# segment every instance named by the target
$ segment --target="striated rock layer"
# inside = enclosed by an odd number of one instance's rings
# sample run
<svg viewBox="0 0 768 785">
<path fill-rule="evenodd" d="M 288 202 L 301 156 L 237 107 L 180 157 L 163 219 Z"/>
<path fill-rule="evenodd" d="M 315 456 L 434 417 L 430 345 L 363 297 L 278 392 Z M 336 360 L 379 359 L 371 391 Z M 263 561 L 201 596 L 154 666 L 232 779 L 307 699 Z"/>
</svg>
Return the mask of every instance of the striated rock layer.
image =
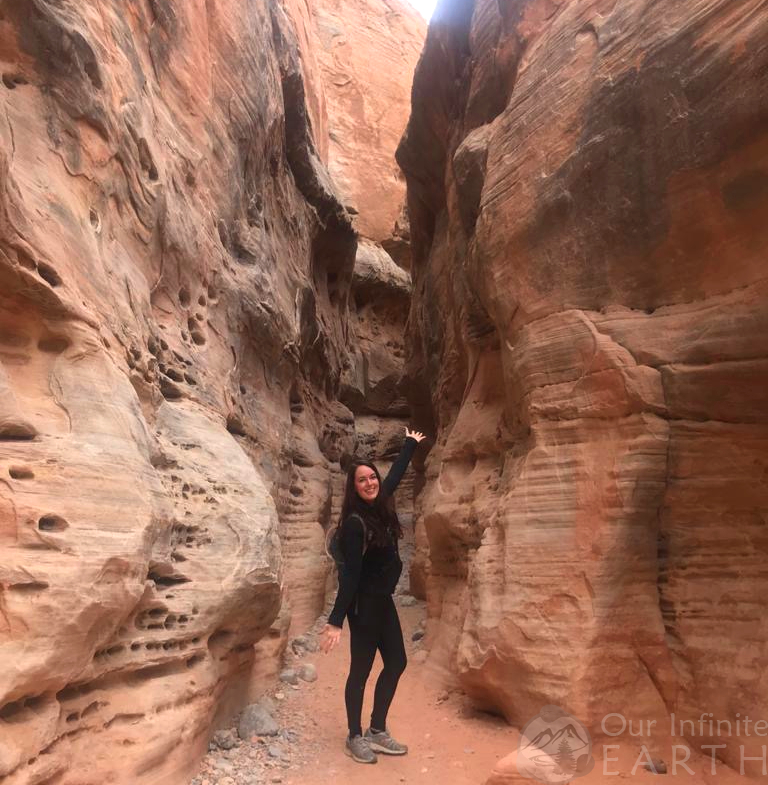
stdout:
<svg viewBox="0 0 768 785">
<path fill-rule="evenodd" d="M 175 3 L 102 0 L 86 4 L 6 0 L 0 12 L 0 535 L 0 778 L 3 785 L 184 782 L 203 752 L 213 723 L 245 699 L 252 672 L 262 678 L 274 668 L 290 615 L 290 597 L 280 605 L 284 581 L 279 540 L 305 493 L 312 497 L 313 547 L 319 548 L 330 511 L 332 465 L 353 448 L 353 416 L 337 399 L 346 355 L 348 295 L 356 249 L 356 237 L 314 143 L 312 95 L 302 78 L 300 40 L 290 9 L 266 0 Z"/>
<path fill-rule="evenodd" d="M 321 148 L 327 157 L 328 166 L 343 201 L 355 214 L 355 226 L 361 235 L 376 242 L 388 240 L 393 233 L 405 196 L 405 184 L 394 158 L 395 151 L 408 119 L 413 72 L 424 42 L 427 24 L 407 0 L 314 0 L 311 4 L 313 36 L 316 43 L 316 57 L 325 94 L 328 135 Z"/>
<path fill-rule="evenodd" d="M 428 461 L 419 558 L 411 579 L 427 583 L 433 663 L 449 669 L 480 703 L 522 726 L 547 703 L 559 703 L 600 734 L 600 719 L 609 712 L 658 721 L 654 744 L 670 734 L 668 715 L 697 720 L 704 711 L 721 720 L 761 716 L 768 699 L 766 602 L 768 401 L 768 289 L 764 254 L 768 239 L 768 9 L 758 0 L 696 0 L 690 3 L 523 0 L 505 3 L 459 0 L 439 5 L 415 78 L 411 120 L 397 156 L 407 175 L 414 278 L 409 374 L 420 423 L 433 419 L 439 440 Z M 733 733 L 719 758 L 738 768 L 740 742 L 748 755 L 760 755 L 759 740 Z M 746 772 L 759 773 L 760 761 L 746 763 Z"/>
<path fill-rule="evenodd" d="M 304 632 L 323 611 L 326 591 L 333 592 L 335 573 L 329 575 L 329 561 L 324 555 L 324 530 L 338 520 L 346 463 L 353 453 L 387 461 L 399 448 L 409 410 L 403 385 L 404 350 L 403 337 L 410 299 L 410 279 L 379 244 L 385 242 L 400 266 L 408 266 L 409 240 L 404 204 L 405 187 L 393 155 L 407 120 L 413 68 L 424 38 L 425 24 L 413 7 L 396 0 L 366 2 L 286 0 L 285 7 L 295 33 L 297 59 L 301 72 L 307 125 L 311 128 L 315 156 L 327 166 L 340 199 L 353 217 L 353 227 L 364 239 L 358 244 L 347 312 L 342 310 L 345 347 L 339 402 L 318 417 L 316 407 L 306 407 L 302 396 L 291 395 L 291 435 L 311 462 L 292 466 L 290 479 L 281 490 L 278 501 L 291 632 Z M 349 282 L 332 271 L 328 274 L 329 288 L 345 294 Z M 313 384 L 324 387 L 321 368 Z M 399 495 L 404 502 L 411 492 L 403 489 Z"/>
</svg>

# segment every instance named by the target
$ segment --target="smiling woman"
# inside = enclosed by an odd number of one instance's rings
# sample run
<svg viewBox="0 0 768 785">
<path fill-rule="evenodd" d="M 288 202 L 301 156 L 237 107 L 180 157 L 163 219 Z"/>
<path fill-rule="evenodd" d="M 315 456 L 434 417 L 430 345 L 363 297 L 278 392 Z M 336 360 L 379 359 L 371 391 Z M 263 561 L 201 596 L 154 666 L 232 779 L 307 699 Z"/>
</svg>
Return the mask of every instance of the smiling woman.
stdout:
<svg viewBox="0 0 768 785">
<path fill-rule="evenodd" d="M 406 666 L 406 656 L 399 618 L 392 597 L 402 569 L 398 543 L 403 531 L 394 509 L 392 497 L 407 468 L 416 447 L 425 437 L 423 433 L 406 428 L 404 444 L 385 479 L 381 480 L 378 470 L 369 460 L 356 459 L 349 465 L 339 524 L 339 546 L 343 559 L 339 572 L 339 588 L 335 604 L 322 635 L 321 647 L 326 654 L 338 644 L 345 618 L 349 620 L 351 661 L 344 693 L 349 732 L 344 751 L 359 763 L 377 763 L 376 753 L 402 755 L 407 753 L 407 746 L 393 739 L 387 731 L 387 714 L 399 680 Z M 365 687 L 377 649 L 381 654 L 384 666 L 376 684 L 370 726 L 363 736 L 361 717 Z"/>
</svg>

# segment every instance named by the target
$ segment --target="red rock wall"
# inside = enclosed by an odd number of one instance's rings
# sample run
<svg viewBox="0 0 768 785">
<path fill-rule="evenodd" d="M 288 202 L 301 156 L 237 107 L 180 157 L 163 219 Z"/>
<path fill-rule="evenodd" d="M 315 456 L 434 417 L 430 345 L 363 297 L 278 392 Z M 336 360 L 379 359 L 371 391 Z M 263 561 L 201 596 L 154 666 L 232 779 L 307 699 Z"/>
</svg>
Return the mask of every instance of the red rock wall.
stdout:
<svg viewBox="0 0 768 785">
<path fill-rule="evenodd" d="M 428 586 L 432 663 L 450 670 L 481 704 L 522 725 L 547 703 L 559 703 L 596 729 L 602 715 L 612 711 L 666 722 L 667 715 L 760 716 L 768 698 L 763 665 L 766 654 L 766 451 L 768 447 L 768 290 L 765 277 L 768 204 L 768 10 L 752 0 L 697 0 L 689 3 L 526 0 L 503 3 L 458 1 L 439 5 L 415 78 L 412 116 L 398 156 L 407 176 L 414 268 L 410 372 L 417 420 L 433 419 L 439 440 L 428 461 L 418 573 Z M 729 745 L 725 761 L 738 767 L 738 742 Z"/>
<path fill-rule="evenodd" d="M 316 486 L 311 519 L 321 541 L 333 462 L 354 443 L 351 414 L 336 402 L 346 350 L 346 313 L 356 242 L 349 217 L 340 205 L 315 145 L 294 25 L 280 4 L 261 2 L 98 2 L 83 4 L 7 0 L 0 12 L 0 501 L 0 781 L 4 783 L 184 783 L 204 750 L 213 721 L 243 700 L 253 671 L 265 673 L 264 661 L 254 662 L 254 644 L 275 624 L 285 582 L 277 533 L 289 523 L 287 499 Z"/>
<path fill-rule="evenodd" d="M 339 465 L 355 453 L 377 460 L 399 448 L 392 440 L 401 438 L 409 410 L 402 383 L 404 364 L 403 338 L 410 297 L 410 279 L 376 242 L 386 238 L 401 262 L 409 254 L 407 229 L 391 237 L 403 208 L 405 186 L 393 156 L 407 119 L 412 71 L 424 37 L 425 25 L 414 8 L 397 0 L 361 3 L 289 1 L 285 7 L 295 32 L 297 60 L 301 70 L 307 117 L 317 155 L 327 165 L 340 201 L 350 210 L 354 229 L 367 239 L 358 245 L 348 311 L 344 311 L 344 357 L 339 398 L 343 405 L 334 407 L 330 425 L 302 403 L 292 403 L 292 435 L 307 453 L 319 456 L 306 466 L 293 466 L 290 482 L 280 491 L 279 508 L 291 632 L 304 632 L 323 611 L 328 562 L 324 555 L 324 529 L 337 522 L 344 476 Z M 322 389 L 324 383 L 322 369 L 313 383 Z M 405 502 L 406 488 L 399 495 Z"/>
<path fill-rule="evenodd" d="M 356 228 L 362 236 L 377 242 L 387 240 L 393 231 L 405 197 L 405 183 L 393 156 L 408 119 L 413 72 L 422 48 L 426 29 L 425 21 L 406 0 L 317 0 L 311 5 L 316 49 L 328 110 L 328 131 L 327 152 L 329 168 L 344 204 L 354 211 Z"/>
</svg>

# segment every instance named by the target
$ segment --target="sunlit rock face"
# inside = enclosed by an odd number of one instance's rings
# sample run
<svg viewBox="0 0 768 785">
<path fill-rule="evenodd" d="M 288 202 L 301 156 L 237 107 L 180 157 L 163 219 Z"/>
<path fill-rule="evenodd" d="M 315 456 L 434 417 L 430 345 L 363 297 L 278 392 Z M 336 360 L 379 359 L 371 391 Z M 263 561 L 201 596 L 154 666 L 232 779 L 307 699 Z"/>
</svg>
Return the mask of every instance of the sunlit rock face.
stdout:
<svg viewBox="0 0 768 785">
<path fill-rule="evenodd" d="M 328 135 L 325 149 L 329 168 L 344 204 L 353 210 L 356 230 L 363 236 L 376 242 L 391 241 L 405 197 L 405 182 L 393 156 L 408 119 L 413 73 L 424 42 L 427 24 L 407 0 L 317 0 L 311 4 L 313 31 L 316 43 L 315 54 L 324 87 L 328 118 Z"/>
<path fill-rule="evenodd" d="M 759 715 L 768 695 L 762 660 L 766 654 L 765 604 L 768 321 L 765 250 L 768 233 L 768 96 L 763 86 L 768 60 L 768 12 L 760 3 L 710 0 L 683 4 L 537 0 L 502 4 L 481 0 L 440 4 L 415 77 L 412 117 L 397 157 L 407 174 L 414 280 L 409 371 L 416 415 L 434 420 L 438 443 L 428 462 L 419 560 L 430 603 L 432 663 L 451 671 L 481 704 L 522 725 L 546 703 L 559 703 L 594 728 L 608 711 L 657 720 L 663 734 L 670 710 L 679 717 Z M 725 761 L 738 767 L 738 744 L 729 744 Z"/>
<path fill-rule="evenodd" d="M 350 218 L 338 199 L 313 138 L 311 95 L 305 91 L 298 38 L 289 10 L 270 2 L 98 2 L 79 4 L 6 0 L 0 13 L 0 474 L 0 779 L 5 785 L 188 782 L 214 723 L 245 699 L 252 672 L 263 675 L 276 663 L 275 643 L 254 654 L 256 640 L 285 634 L 286 601 L 278 535 L 288 524 L 286 498 L 300 498 L 306 482 L 328 499 L 332 463 L 353 444 L 352 415 L 337 401 L 346 354 L 346 315 L 356 244 Z M 313 525 L 322 538 L 323 506 L 314 507 Z"/>
</svg>

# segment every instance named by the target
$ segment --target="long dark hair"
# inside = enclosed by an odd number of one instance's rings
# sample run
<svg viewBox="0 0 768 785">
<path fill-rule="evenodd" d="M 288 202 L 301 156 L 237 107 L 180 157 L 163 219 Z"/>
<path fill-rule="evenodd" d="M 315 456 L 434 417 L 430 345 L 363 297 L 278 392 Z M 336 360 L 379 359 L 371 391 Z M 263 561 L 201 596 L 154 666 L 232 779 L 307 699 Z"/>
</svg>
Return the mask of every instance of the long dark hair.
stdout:
<svg viewBox="0 0 768 785">
<path fill-rule="evenodd" d="M 344 494 L 341 510 L 341 514 L 338 525 L 342 526 L 347 517 L 353 513 L 359 514 L 365 521 L 366 525 L 372 532 L 371 541 L 378 545 L 385 545 L 403 536 L 403 530 L 395 511 L 393 498 L 384 494 L 382 479 L 376 466 L 370 461 L 363 459 L 354 459 L 348 467 Z M 355 482 L 355 473 L 359 466 L 364 466 L 373 470 L 379 482 L 379 492 L 376 498 L 370 503 L 363 500 L 357 492 Z"/>
</svg>

